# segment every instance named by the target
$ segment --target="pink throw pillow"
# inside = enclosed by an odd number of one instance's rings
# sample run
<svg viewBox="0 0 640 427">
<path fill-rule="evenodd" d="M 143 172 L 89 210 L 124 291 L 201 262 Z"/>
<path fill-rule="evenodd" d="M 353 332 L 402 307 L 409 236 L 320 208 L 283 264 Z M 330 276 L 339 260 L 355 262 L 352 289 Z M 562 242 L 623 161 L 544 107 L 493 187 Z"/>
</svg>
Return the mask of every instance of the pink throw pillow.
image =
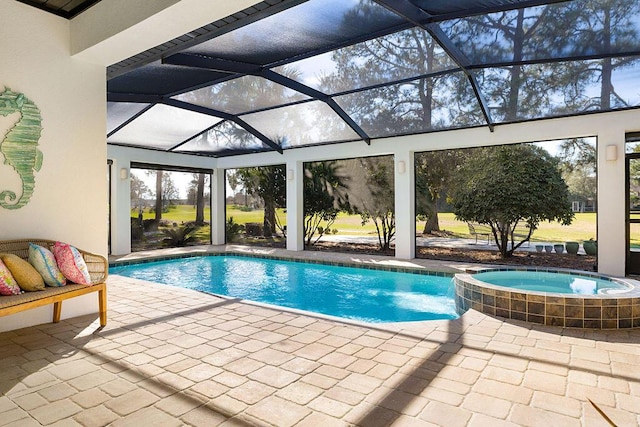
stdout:
<svg viewBox="0 0 640 427">
<path fill-rule="evenodd" d="M 16 295 L 21 293 L 21 290 L 19 286 L 6 265 L 0 259 L 0 295 L 5 296 Z"/>
<path fill-rule="evenodd" d="M 88 285 L 92 284 L 89 272 L 85 262 L 82 256 L 76 248 L 68 244 L 60 242 L 56 242 L 53 247 L 53 251 L 58 267 L 65 277 L 72 282 L 78 284 L 83 284 Z"/>
</svg>

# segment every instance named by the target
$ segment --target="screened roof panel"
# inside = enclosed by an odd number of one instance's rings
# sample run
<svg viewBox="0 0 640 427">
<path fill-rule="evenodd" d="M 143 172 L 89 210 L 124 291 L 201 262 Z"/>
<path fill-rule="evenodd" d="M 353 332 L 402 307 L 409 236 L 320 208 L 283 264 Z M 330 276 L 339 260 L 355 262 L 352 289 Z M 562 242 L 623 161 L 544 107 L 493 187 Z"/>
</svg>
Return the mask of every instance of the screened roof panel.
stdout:
<svg viewBox="0 0 640 427">
<path fill-rule="evenodd" d="M 284 148 L 338 141 L 356 140 L 360 137 L 340 119 L 332 109 L 322 102 L 314 101 L 241 116 L 244 120 L 256 129 L 261 129 L 264 134 Z"/>
<path fill-rule="evenodd" d="M 155 105 L 130 123 L 112 135 L 108 137 L 107 142 L 136 145 L 162 149 L 169 149 L 199 134 L 221 120 L 221 119 L 206 115 L 164 105 Z"/>
<path fill-rule="evenodd" d="M 613 68 L 611 80 L 612 85 L 609 89 L 601 87 L 602 73 L 610 67 L 609 60 L 576 61 L 550 64 L 536 64 L 502 68 L 490 68 L 475 72 L 481 91 L 486 94 L 493 119 L 499 122 L 509 122 L 597 111 L 605 111 L 640 106 L 640 58 L 615 58 L 619 65 Z M 517 93 L 512 93 L 517 86 Z M 518 82 L 516 87 L 512 82 Z"/>
<path fill-rule="evenodd" d="M 250 63 L 264 65 L 319 49 L 327 48 L 345 41 L 360 37 L 370 33 L 388 29 L 406 23 L 403 19 L 375 3 L 367 0 L 316 0 L 306 2 L 213 39 L 198 46 L 188 49 L 187 52 L 203 54 L 209 56 Z"/>
<path fill-rule="evenodd" d="M 278 0 L 265 0 L 259 13 L 240 13 L 198 29 L 197 35 L 178 38 L 144 53 L 117 65 L 108 81 L 108 142 L 218 156 L 332 143 L 485 125 L 491 129 L 503 123 L 640 107 L 640 0 Z"/>
<path fill-rule="evenodd" d="M 243 113 L 309 99 L 309 97 L 279 84 L 261 77 L 253 76 L 245 76 L 240 78 L 223 82 L 218 84 L 179 95 L 173 98 L 210 108 L 215 108 L 219 110 L 234 114 Z"/>
<path fill-rule="evenodd" d="M 573 0 L 573 1 L 488 14 L 453 20 L 442 23 L 442 28 L 453 43 L 466 57 L 471 63 L 477 65 L 507 63 L 526 61 L 539 61 L 560 59 L 566 57 L 579 57 L 618 54 L 640 53 L 640 8 L 637 1 L 601 0 Z"/>
<path fill-rule="evenodd" d="M 267 149 L 260 140 L 236 124 L 230 121 L 223 121 L 206 132 L 176 148 L 175 151 L 186 152 L 195 152 L 204 154 L 209 153 L 214 153 L 218 154 L 228 152 L 249 152 L 266 151 Z"/>
<path fill-rule="evenodd" d="M 427 78 L 345 95 L 335 98 L 339 105 L 373 138 L 404 134 L 420 133 L 444 129 L 475 126 L 483 124 L 484 120 L 480 107 L 466 76 L 461 71 L 432 78 Z"/>
<path fill-rule="evenodd" d="M 299 82 L 326 93 L 331 94 L 388 83 L 394 81 L 408 79 L 457 68 L 457 65 L 432 38 L 427 31 L 421 28 L 411 28 L 391 34 L 278 67 L 274 71 L 289 76 Z"/>
<path fill-rule="evenodd" d="M 124 123 L 149 106 L 149 104 L 137 103 L 107 102 L 107 134 L 109 134 Z"/>
<path fill-rule="evenodd" d="M 153 63 L 145 65 L 126 74 L 114 78 L 108 81 L 107 86 L 108 91 L 112 93 L 135 93 L 149 95 L 167 95 L 207 83 L 208 82 L 228 77 L 230 74 L 215 71 L 164 64 L 158 61 Z"/>
</svg>

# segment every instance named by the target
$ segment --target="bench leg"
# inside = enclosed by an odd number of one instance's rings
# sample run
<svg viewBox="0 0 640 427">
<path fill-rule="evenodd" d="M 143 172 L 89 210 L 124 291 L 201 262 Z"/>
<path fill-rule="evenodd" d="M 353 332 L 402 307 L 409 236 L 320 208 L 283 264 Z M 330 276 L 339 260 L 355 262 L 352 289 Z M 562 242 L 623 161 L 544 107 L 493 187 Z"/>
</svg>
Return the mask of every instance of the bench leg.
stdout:
<svg viewBox="0 0 640 427">
<path fill-rule="evenodd" d="M 107 320 L 107 296 L 106 289 L 105 289 L 98 291 L 99 304 L 99 308 L 100 324 L 102 327 L 106 326 Z"/>
<path fill-rule="evenodd" d="M 59 302 L 55 302 L 53 305 L 53 323 L 57 323 L 60 321 L 61 315 L 61 309 L 62 303 L 61 301 Z"/>
</svg>

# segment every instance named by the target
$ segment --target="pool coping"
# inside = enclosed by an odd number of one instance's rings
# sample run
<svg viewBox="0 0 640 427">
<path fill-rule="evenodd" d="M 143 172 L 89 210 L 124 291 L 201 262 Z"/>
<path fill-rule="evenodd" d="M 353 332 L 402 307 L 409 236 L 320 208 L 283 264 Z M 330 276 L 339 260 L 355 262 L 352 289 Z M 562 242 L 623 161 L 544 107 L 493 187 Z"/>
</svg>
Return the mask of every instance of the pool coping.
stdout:
<svg viewBox="0 0 640 427">
<path fill-rule="evenodd" d="M 437 265 L 432 262 L 425 265 L 417 260 L 400 260 L 382 256 L 358 254 L 358 258 L 348 261 L 343 259 L 352 254 L 340 253 L 312 252 L 306 251 L 281 253 L 283 250 L 235 246 L 223 245 L 225 246 L 207 246 L 180 248 L 185 251 L 169 251 L 165 254 L 163 250 L 140 252 L 120 257 L 109 257 L 109 268 L 120 266 L 164 261 L 168 260 L 204 256 L 238 256 L 305 263 L 358 268 L 386 271 L 439 276 L 439 277 L 452 277 L 457 273 L 464 271 L 468 268 L 468 264 L 462 264 L 456 267 Z M 337 260 L 336 254 L 342 259 Z"/>
</svg>

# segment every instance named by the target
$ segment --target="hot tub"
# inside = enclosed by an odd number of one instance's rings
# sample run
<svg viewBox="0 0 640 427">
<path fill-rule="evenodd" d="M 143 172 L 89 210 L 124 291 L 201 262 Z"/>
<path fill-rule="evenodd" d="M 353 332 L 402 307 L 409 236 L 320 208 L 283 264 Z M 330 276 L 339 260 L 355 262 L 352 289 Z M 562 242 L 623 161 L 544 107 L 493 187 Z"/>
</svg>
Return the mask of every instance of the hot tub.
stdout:
<svg viewBox="0 0 640 427">
<path fill-rule="evenodd" d="M 456 308 L 461 312 L 471 308 L 490 315 L 547 325 L 578 328 L 611 329 L 640 327 L 640 289 L 635 281 L 625 280 L 583 272 L 540 269 L 528 269 L 510 268 L 478 270 L 473 273 L 455 275 Z"/>
</svg>

